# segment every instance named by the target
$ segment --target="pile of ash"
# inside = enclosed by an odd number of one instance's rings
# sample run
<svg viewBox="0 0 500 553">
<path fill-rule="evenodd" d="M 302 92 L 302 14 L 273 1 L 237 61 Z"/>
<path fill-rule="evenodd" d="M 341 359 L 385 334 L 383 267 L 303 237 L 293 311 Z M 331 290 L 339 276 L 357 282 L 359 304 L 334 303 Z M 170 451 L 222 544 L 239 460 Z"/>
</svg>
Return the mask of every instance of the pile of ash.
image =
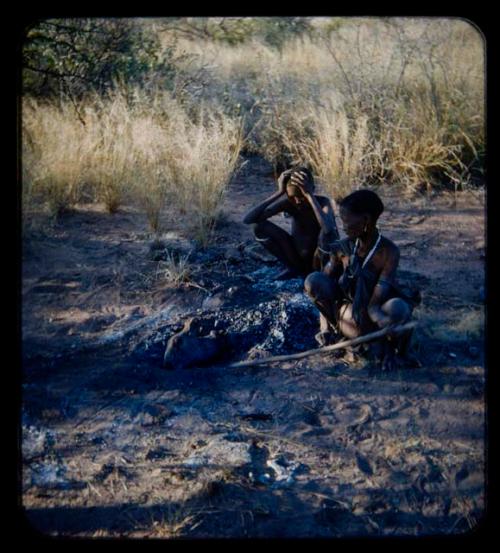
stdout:
<svg viewBox="0 0 500 553">
<path fill-rule="evenodd" d="M 257 299 L 261 287 L 274 291 L 273 298 L 243 309 L 229 302 L 216 310 L 201 310 L 181 316 L 143 337 L 135 346 L 132 353 L 136 359 L 160 366 L 167 349 L 170 368 L 198 365 L 218 360 L 229 362 L 240 360 L 249 357 L 258 357 L 291 353 L 313 348 L 316 344 L 314 337 L 319 325 L 318 312 L 302 291 L 302 280 L 297 279 L 283 282 L 258 282 L 249 286 Z"/>
</svg>

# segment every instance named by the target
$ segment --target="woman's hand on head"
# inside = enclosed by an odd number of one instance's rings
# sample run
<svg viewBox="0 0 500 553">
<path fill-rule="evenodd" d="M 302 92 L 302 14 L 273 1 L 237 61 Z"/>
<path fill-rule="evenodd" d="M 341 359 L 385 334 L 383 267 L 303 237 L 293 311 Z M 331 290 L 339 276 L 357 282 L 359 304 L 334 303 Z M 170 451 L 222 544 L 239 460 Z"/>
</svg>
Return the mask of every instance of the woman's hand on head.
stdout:
<svg viewBox="0 0 500 553">
<path fill-rule="evenodd" d="M 289 175 L 290 176 L 293 172 L 292 168 L 283 172 L 282 172 L 277 181 L 278 187 L 279 192 L 282 194 L 286 193 L 286 187 Z"/>
<path fill-rule="evenodd" d="M 294 171 L 290 179 L 291 183 L 298 187 L 305 193 L 312 194 L 314 191 L 314 187 L 312 179 L 309 178 L 307 174 L 301 171 Z"/>
</svg>

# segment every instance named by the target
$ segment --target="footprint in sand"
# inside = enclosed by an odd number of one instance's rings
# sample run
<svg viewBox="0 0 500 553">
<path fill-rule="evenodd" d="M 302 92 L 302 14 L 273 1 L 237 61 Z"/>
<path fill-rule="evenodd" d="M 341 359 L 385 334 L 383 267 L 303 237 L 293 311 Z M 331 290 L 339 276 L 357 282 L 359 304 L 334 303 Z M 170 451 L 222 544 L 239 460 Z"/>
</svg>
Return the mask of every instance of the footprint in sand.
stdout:
<svg viewBox="0 0 500 553">
<path fill-rule="evenodd" d="M 345 426 L 347 432 L 350 433 L 360 430 L 364 425 L 373 420 L 373 410 L 369 405 L 355 402 L 341 405 L 334 413 L 338 423 Z"/>
<path fill-rule="evenodd" d="M 365 474 L 369 476 L 373 476 L 373 469 L 370 463 L 367 458 L 360 454 L 361 453 L 356 452 L 355 455 L 357 465 L 360 470 Z"/>
</svg>

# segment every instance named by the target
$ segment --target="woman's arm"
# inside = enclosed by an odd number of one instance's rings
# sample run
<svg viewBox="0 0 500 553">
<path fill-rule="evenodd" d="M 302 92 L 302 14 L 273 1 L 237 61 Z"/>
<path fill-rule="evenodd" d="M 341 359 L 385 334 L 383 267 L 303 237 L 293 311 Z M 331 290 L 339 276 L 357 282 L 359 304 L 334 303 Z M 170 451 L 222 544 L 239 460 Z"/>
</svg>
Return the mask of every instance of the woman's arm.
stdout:
<svg viewBox="0 0 500 553">
<path fill-rule="evenodd" d="M 290 179 L 291 183 L 299 187 L 302 191 L 304 196 L 311 206 L 318 222 L 321 228 L 320 239 L 325 247 L 332 242 L 339 239 L 339 234 L 337 229 L 333 207 L 330 200 L 325 197 L 315 197 L 312 181 L 308 179 L 304 172 L 295 172 Z"/>
<path fill-rule="evenodd" d="M 368 314 L 371 320 L 380 327 L 384 327 L 391 323 L 390 317 L 382 311 L 381 306 L 386 300 L 392 284 L 395 280 L 396 271 L 399 263 L 400 253 L 398 247 L 394 245 L 387 248 L 386 260 L 378 281 L 375 287 L 368 306 Z"/>
<path fill-rule="evenodd" d="M 289 169 L 281 174 L 278 180 L 278 189 L 275 193 L 253 208 L 246 214 L 243 220 L 243 223 L 248 224 L 254 224 L 266 219 L 283 211 L 286 204 L 286 199 L 280 202 L 275 201 L 285 194 L 286 186 L 286 178 L 291 172 Z"/>
<path fill-rule="evenodd" d="M 339 250 L 330 253 L 330 259 L 323 269 L 323 272 L 328 276 L 336 280 L 342 275 L 344 268 L 340 254 Z"/>
</svg>

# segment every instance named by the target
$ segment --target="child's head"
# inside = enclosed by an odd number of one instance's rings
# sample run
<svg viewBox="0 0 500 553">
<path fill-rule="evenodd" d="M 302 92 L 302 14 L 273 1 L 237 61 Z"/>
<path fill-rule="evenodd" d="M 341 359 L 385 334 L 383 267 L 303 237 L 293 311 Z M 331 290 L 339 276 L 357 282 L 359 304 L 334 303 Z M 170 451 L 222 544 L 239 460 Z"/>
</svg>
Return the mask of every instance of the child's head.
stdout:
<svg viewBox="0 0 500 553">
<path fill-rule="evenodd" d="M 354 192 L 345 197 L 339 204 L 340 210 L 340 217 L 343 223 L 344 231 L 349 238 L 358 238 L 370 226 L 375 226 L 378 219 L 384 210 L 384 206 L 382 201 L 376 193 L 367 189 L 362 189 Z"/>
</svg>

